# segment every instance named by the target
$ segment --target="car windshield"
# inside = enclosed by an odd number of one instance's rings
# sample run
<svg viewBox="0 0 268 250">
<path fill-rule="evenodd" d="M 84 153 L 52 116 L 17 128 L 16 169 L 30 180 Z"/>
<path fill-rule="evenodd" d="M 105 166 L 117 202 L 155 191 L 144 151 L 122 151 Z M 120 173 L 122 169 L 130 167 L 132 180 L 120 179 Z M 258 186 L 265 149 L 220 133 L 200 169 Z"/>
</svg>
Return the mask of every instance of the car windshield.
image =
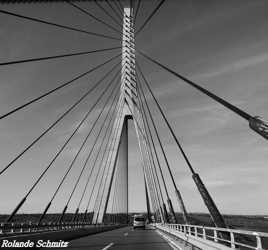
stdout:
<svg viewBox="0 0 268 250">
<path fill-rule="evenodd" d="M 138 217 L 133 219 L 136 221 L 144 221 L 144 218 L 142 217 Z"/>
</svg>

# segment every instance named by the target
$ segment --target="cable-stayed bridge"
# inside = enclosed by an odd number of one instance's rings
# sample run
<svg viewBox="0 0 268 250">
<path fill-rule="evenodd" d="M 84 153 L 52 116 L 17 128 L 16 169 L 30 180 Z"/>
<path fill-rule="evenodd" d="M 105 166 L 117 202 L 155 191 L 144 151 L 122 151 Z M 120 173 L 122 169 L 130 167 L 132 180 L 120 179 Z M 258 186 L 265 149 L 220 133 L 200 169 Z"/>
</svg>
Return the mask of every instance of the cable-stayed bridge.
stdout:
<svg viewBox="0 0 268 250">
<path fill-rule="evenodd" d="M 157 98 L 138 60 L 144 60 L 187 84 L 248 122 L 250 131 L 255 131 L 256 135 L 268 140 L 268 125 L 259 117 L 248 113 L 195 82 L 136 47 L 135 40 L 157 16 L 161 9 L 170 0 L 162 0 L 152 3 L 148 0 L 152 7 L 146 17 L 137 26 L 137 19 L 145 1 L 138 0 L 70 1 L 1 1 L 0 14 L 4 17 L 12 18 L 22 22 L 31 22 L 59 30 L 64 30 L 89 36 L 95 39 L 105 40 L 118 45 L 87 51 L 78 51 L 40 57 L 31 57 L 0 62 L 0 67 L 15 67 L 24 64 L 53 61 L 68 58 L 75 58 L 87 55 L 94 55 L 100 58 L 103 53 L 116 53 L 112 57 L 101 62 L 44 92 L 2 114 L 0 122 L 15 117 L 18 113 L 27 112 L 36 105 L 41 105 L 44 100 L 60 93 L 91 74 L 95 73 L 94 81 L 80 96 L 37 136 L 22 148 L 0 171 L 0 178 L 5 178 L 6 173 L 13 170 L 25 154 L 30 154 L 33 149 L 71 114 L 87 101 L 86 110 L 60 143 L 52 156 L 25 190 L 14 190 L 20 193 L 20 199 L 1 224 L 1 239 L 52 239 L 69 239 L 82 238 L 73 241 L 71 247 L 75 249 L 88 249 L 89 245 L 94 249 L 170 249 L 170 247 L 180 249 L 264 249 L 268 234 L 231 228 L 226 223 L 220 211 L 202 179 L 195 169 L 174 128 Z M 168 148 L 164 143 L 151 107 L 152 102 L 160 114 L 167 132 L 171 136 L 191 175 L 194 183 L 211 217 L 213 228 L 200 223 L 196 224 L 191 220 L 179 187 L 179 181 L 174 176 L 174 169 L 167 153 Z M 134 231 L 128 228 L 132 220 L 129 214 L 129 173 L 128 146 L 129 122 L 133 122 L 141 157 L 140 166 L 144 177 L 138 183 L 144 186 L 149 228 L 158 230 Z M 22 14 L 6 7 L 22 5 L 35 5 L 37 9 L 50 2 L 66 5 L 111 31 L 113 35 L 67 25 L 44 19 Z M 66 151 L 88 122 L 89 129 L 76 148 L 74 153 L 64 169 L 60 171 L 57 183 L 49 197 L 45 205 L 35 220 L 30 222 L 27 218 L 21 219 L 20 212 L 48 174 L 53 172 L 59 159 Z M 65 202 L 60 204 L 61 213 L 52 216 L 50 212 L 60 194 L 65 191 Z M 94 13 L 95 8 L 107 18 L 109 22 Z M 70 205 L 76 198 L 75 211 L 70 211 Z M 68 178 L 74 181 L 65 189 Z M 82 2 L 90 2 L 89 8 L 85 8 Z M 99 247 L 103 244 L 107 244 L 106 248 Z M 46 178 L 46 185 L 51 185 Z M 175 211 L 180 211 L 180 217 Z M 74 176 L 73 171 L 79 172 Z"/>
</svg>

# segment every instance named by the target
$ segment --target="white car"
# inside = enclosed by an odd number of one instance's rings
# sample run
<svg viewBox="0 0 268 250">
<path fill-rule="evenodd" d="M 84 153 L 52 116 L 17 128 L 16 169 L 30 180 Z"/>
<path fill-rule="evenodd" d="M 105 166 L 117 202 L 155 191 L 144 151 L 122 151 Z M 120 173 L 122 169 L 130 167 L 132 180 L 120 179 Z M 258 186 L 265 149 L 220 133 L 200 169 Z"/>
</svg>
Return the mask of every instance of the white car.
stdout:
<svg viewBox="0 0 268 250">
<path fill-rule="evenodd" d="M 134 229 L 139 228 L 145 229 L 145 219 L 144 215 L 134 215 L 133 223 L 133 227 Z"/>
</svg>

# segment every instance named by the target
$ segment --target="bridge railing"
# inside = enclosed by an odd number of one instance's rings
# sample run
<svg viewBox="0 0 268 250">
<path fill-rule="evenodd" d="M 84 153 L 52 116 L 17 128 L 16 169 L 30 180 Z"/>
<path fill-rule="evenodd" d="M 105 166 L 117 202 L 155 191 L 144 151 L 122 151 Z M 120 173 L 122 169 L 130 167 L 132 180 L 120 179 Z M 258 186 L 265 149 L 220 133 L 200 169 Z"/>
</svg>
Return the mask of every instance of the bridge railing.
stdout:
<svg viewBox="0 0 268 250">
<path fill-rule="evenodd" d="M 182 234 L 188 238 L 194 238 L 203 241 L 210 241 L 217 244 L 220 244 L 224 247 L 221 249 L 248 249 L 265 250 L 263 245 L 263 241 L 268 242 L 268 233 L 262 232 L 257 232 L 244 230 L 230 229 L 223 228 L 207 227 L 196 225 L 174 224 L 156 224 L 155 226 L 163 231 L 178 237 Z"/>
<path fill-rule="evenodd" d="M 87 226 L 93 225 L 87 222 L 66 222 L 61 223 L 53 222 L 42 223 L 42 224 L 27 222 L 29 223 L 1 223 L 0 226 L 0 235 L 3 234 L 12 234 L 27 233 L 43 231 L 53 231 L 69 229 L 76 228 L 81 228 Z"/>
</svg>

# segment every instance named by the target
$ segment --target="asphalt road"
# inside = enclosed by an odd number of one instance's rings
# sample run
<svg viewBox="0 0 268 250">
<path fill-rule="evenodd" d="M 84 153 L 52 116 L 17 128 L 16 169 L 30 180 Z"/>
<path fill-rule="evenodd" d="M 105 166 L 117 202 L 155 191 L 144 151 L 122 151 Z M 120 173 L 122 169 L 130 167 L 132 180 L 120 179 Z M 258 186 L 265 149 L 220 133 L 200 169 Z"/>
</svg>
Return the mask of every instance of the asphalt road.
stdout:
<svg viewBox="0 0 268 250">
<path fill-rule="evenodd" d="M 63 249 L 71 249 L 84 250 L 82 249 L 93 250 L 138 250 L 171 250 L 173 249 L 166 240 L 163 239 L 155 230 L 151 229 L 142 230 L 140 229 L 133 230 L 132 227 L 126 227 L 106 232 L 97 234 L 89 236 L 74 240 L 70 242 L 68 248 Z M 61 249 L 59 248 L 53 248 L 56 249 Z"/>
</svg>

